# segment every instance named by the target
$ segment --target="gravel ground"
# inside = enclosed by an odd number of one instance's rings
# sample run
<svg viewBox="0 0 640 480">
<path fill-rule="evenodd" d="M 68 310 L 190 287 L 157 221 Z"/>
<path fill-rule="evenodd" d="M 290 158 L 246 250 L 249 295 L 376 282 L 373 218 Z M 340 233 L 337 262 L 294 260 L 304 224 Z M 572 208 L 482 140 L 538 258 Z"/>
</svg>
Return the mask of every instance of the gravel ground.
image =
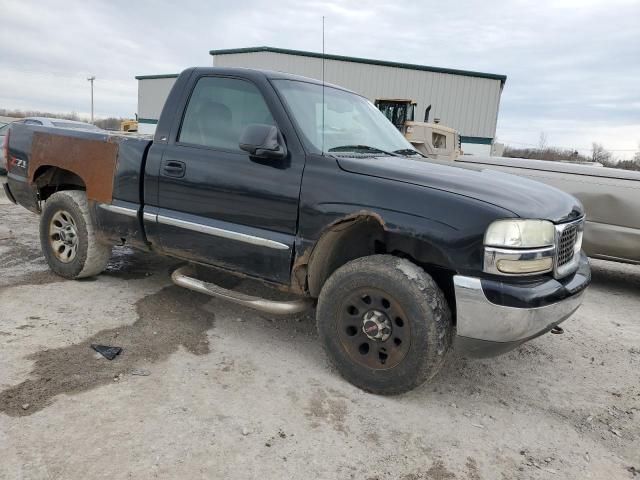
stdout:
<svg viewBox="0 0 640 480">
<path fill-rule="evenodd" d="M 467 360 L 452 352 L 444 369 L 431 383 L 399 397 L 381 397 L 363 393 L 344 381 L 330 368 L 317 341 L 312 315 L 275 318 L 172 286 L 167 274 L 178 262 L 117 247 L 106 274 L 84 281 L 64 281 L 48 272 L 38 242 L 36 216 L 0 197 L 0 477 L 8 479 L 67 478 L 164 478 L 481 479 L 626 479 L 640 475 L 640 267 L 592 261 L 594 282 L 577 314 L 564 324 L 565 335 L 545 335 L 504 356 L 486 360 Z M 90 349 L 91 342 L 123 347 L 123 353 L 110 363 Z M 260 292 L 262 287 L 236 280 L 237 287 Z"/>
</svg>

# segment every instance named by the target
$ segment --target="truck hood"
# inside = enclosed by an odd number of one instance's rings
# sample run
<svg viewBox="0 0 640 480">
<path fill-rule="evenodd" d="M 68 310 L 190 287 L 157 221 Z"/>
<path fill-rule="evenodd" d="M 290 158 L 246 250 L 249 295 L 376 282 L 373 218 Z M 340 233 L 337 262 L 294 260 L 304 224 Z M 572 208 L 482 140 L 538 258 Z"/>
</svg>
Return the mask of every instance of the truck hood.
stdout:
<svg viewBox="0 0 640 480">
<path fill-rule="evenodd" d="M 522 218 L 545 219 L 558 224 L 584 215 L 583 207 L 575 197 L 550 186 L 524 178 L 472 165 L 465 165 L 446 163 L 430 159 L 416 159 L 392 157 L 375 157 L 357 158 L 336 156 L 339 167 L 348 172 L 392 180 L 453 193 L 482 201 L 503 208 Z"/>
</svg>

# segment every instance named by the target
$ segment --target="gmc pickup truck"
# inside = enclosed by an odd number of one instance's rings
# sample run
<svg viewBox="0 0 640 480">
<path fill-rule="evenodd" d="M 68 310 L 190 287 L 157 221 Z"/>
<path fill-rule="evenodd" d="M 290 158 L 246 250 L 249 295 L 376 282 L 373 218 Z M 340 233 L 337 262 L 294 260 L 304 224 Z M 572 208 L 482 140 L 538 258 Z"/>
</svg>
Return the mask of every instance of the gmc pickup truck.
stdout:
<svg viewBox="0 0 640 480">
<path fill-rule="evenodd" d="M 588 261 L 581 248 L 584 214 L 579 200 L 556 189 L 527 179 L 470 166 L 446 165 L 423 158 L 369 100 L 347 90 L 301 77 L 250 69 L 190 68 L 179 76 L 166 102 L 153 139 L 16 124 L 10 128 L 5 150 L 8 161 L 7 197 L 40 215 L 40 240 L 45 257 L 52 271 L 70 280 L 99 274 L 106 267 L 113 244 L 122 244 L 186 260 L 171 276 L 175 284 L 274 314 L 291 314 L 316 306 L 317 330 L 328 356 L 346 380 L 367 391 L 390 394 L 408 391 L 436 374 L 454 343 L 468 355 L 485 356 L 500 354 L 555 328 L 578 309 L 591 276 Z M 286 301 L 252 297 L 205 281 L 197 272 L 210 267 L 253 278 L 294 295 Z"/>
</svg>

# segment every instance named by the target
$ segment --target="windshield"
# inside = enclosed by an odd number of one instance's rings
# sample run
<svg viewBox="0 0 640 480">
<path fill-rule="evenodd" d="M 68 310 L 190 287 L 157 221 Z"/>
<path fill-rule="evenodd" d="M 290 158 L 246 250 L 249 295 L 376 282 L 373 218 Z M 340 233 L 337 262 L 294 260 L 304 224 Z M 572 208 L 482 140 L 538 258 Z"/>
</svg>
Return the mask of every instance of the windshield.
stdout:
<svg viewBox="0 0 640 480">
<path fill-rule="evenodd" d="M 281 95 L 295 119 L 307 148 L 316 153 L 325 152 L 353 152 L 371 154 L 387 154 L 391 152 L 400 153 L 404 155 L 417 154 L 411 145 L 384 115 L 368 100 L 355 94 L 330 87 L 324 87 L 324 139 L 323 135 L 323 89 L 322 85 L 292 80 L 273 80 L 274 85 Z"/>
<path fill-rule="evenodd" d="M 413 109 L 414 105 L 406 103 L 381 101 L 377 103 L 377 107 L 400 131 L 404 126 L 405 121 L 413 121 Z"/>
</svg>

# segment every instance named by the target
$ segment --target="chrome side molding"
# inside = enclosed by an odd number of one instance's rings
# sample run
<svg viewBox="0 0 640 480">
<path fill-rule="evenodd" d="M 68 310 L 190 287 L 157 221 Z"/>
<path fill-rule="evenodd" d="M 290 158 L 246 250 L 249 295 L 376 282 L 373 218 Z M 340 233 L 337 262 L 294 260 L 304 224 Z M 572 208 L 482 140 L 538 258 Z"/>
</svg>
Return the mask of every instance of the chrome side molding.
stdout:
<svg viewBox="0 0 640 480">
<path fill-rule="evenodd" d="M 219 237 L 239 241 L 250 244 L 274 249 L 285 250 L 289 250 L 289 246 L 280 242 L 264 238 L 211 226 L 179 219 L 158 214 L 157 217 L 157 222 L 162 224 L 169 225 Z"/>
<path fill-rule="evenodd" d="M 148 212 L 144 211 L 146 212 L 143 212 L 143 220 L 155 223 L 157 220 L 157 214 Z"/>
<path fill-rule="evenodd" d="M 115 205 L 111 204 L 104 204 L 102 203 L 98 205 L 100 208 L 111 212 L 120 214 L 131 217 L 137 217 L 137 210 L 130 208 Z"/>
<path fill-rule="evenodd" d="M 230 301 L 237 304 L 267 313 L 279 315 L 286 315 L 298 313 L 305 311 L 313 306 L 313 300 L 310 298 L 303 298 L 291 301 L 275 301 L 251 296 L 224 288 L 209 282 L 202 281 L 192 276 L 192 272 L 190 266 L 184 266 L 177 269 L 172 273 L 171 278 L 174 284 L 201 293 Z"/>
</svg>

